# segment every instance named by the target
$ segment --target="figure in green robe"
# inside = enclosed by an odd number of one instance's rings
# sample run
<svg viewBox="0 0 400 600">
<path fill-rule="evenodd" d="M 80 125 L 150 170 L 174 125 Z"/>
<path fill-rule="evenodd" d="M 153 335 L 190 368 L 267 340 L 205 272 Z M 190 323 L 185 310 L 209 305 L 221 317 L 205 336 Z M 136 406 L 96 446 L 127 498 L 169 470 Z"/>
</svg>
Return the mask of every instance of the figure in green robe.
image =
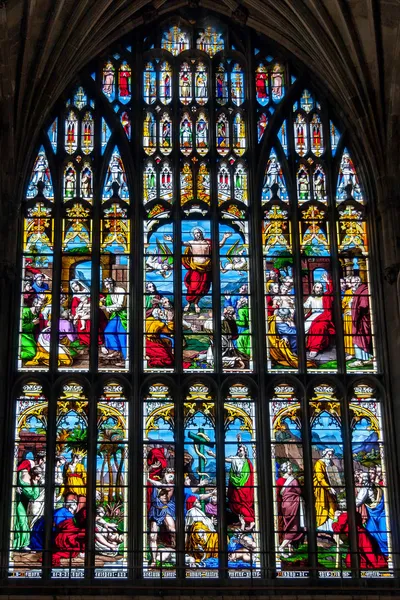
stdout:
<svg viewBox="0 0 400 600">
<path fill-rule="evenodd" d="M 37 343 L 35 339 L 34 334 L 36 327 L 39 323 L 39 315 L 41 308 L 42 302 L 40 298 L 35 298 L 32 303 L 32 307 L 24 307 L 22 311 L 21 328 L 20 346 L 21 344 L 20 356 L 22 360 L 27 361 L 31 360 L 35 357 L 37 350 Z"/>
<path fill-rule="evenodd" d="M 248 301 L 246 297 L 242 297 L 237 304 L 237 314 L 236 323 L 239 329 L 239 335 L 237 341 L 237 347 L 240 352 L 250 358 L 251 352 L 251 339 L 249 333 L 249 312 Z"/>
<path fill-rule="evenodd" d="M 30 472 L 30 484 L 24 479 L 23 472 L 18 472 L 18 490 L 16 496 L 15 510 L 14 533 L 13 546 L 14 550 L 29 550 L 30 534 L 30 527 L 27 512 L 29 502 L 34 502 L 39 497 L 41 490 L 39 483 L 42 476 L 42 472 L 40 468 L 33 467 Z"/>
</svg>

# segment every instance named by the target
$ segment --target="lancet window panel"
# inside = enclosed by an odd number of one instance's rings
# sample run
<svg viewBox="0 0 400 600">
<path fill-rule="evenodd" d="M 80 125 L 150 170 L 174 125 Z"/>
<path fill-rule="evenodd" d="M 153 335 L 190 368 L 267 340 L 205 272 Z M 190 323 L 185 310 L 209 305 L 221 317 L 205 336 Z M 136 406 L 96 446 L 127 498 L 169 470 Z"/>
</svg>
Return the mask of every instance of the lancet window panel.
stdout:
<svg viewBox="0 0 400 600">
<path fill-rule="evenodd" d="M 88 581 L 149 580 L 160 588 L 166 580 L 184 582 L 222 579 L 233 588 L 238 580 L 284 579 L 288 580 L 392 578 L 396 567 L 391 500 L 390 430 L 384 427 L 389 410 L 383 389 L 384 370 L 374 251 L 370 220 L 373 208 L 352 143 L 352 132 L 339 122 L 334 108 L 305 70 L 300 72 L 273 44 L 230 22 L 185 20 L 183 11 L 179 19 L 156 23 L 152 32 L 137 29 L 92 62 L 55 106 L 35 146 L 22 203 L 19 302 L 12 364 L 16 381 L 12 398 L 9 469 L 9 525 L 8 578 L 15 580 L 61 580 L 85 585 Z"/>
</svg>

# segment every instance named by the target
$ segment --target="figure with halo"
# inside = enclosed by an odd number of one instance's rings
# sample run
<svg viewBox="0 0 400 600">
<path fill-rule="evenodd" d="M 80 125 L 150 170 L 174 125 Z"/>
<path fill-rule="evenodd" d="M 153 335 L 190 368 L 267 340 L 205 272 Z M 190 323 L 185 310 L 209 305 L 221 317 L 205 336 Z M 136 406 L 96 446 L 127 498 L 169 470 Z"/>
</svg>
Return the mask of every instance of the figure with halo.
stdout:
<svg viewBox="0 0 400 600">
<path fill-rule="evenodd" d="M 185 252 L 182 258 L 182 264 L 188 270 L 183 280 L 187 290 L 186 298 L 187 303 L 183 310 L 189 312 L 191 304 L 194 304 L 195 313 L 200 313 L 201 309 L 198 302 L 209 292 L 212 280 L 211 266 L 211 240 L 204 237 L 204 230 L 200 227 L 196 227 L 191 231 L 193 239 L 182 242 L 185 247 Z M 223 234 L 219 247 L 221 248 L 232 234 L 228 232 Z M 165 241 L 173 241 L 171 236 L 164 236 Z"/>
</svg>

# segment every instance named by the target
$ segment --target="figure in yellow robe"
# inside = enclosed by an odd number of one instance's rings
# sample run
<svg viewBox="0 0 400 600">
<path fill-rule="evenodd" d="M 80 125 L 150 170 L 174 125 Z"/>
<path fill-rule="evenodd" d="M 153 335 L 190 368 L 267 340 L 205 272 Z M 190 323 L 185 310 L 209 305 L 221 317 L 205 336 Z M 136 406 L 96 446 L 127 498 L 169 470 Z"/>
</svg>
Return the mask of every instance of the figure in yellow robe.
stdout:
<svg viewBox="0 0 400 600">
<path fill-rule="evenodd" d="M 322 451 L 322 458 L 316 461 L 314 468 L 314 474 L 313 481 L 316 509 L 316 520 L 317 528 L 319 528 L 325 524 L 329 519 L 333 520 L 338 506 L 337 502 L 336 493 L 330 482 L 327 468 L 329 464 L 332 464 L 332 458 L 334 454 L 334 450 L 329 448 Z"/>
<path fill-rule="evenodd" d="M 186 545 L 186 553 L 193 557 L 197 563 L 210 558 L 218 558 L 218 534 L 214 531 L 206 524 L 197 520 L 190 527 L 187 536 Z"/>
<path fill-rule="evenodd" d="M 343 321 L 344 344 L 345 348 L 346 358 L 354 357 L 355 353 L 352 332 L 353 325 L 352 320 L 351 308 L 351 304 L 353 297 L 353 292 L 351 288 L 346 290 L 342 299 Z"/>
<path fill-rule="evenodd" d="M 73 453 L 71 462 L 67 466 L 64 472 L 64 477 L 65 483 L 59 494 L 66 497 L 70 494 L 74 494 L 77 498 L 78 502 L 78 510 L 86 505 L 86 493 L 87 473 L 85 468 L 81 461 L 82 461 L 82 455 Z"/>
</svg>

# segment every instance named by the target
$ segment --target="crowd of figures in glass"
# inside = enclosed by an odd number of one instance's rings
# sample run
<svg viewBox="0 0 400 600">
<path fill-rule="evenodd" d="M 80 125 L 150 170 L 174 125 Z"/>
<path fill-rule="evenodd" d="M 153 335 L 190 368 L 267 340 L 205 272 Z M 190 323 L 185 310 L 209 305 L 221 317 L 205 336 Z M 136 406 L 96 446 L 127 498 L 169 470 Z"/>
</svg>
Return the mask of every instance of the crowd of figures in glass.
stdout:
<svg viewBox="0 0 400 600">
<path fill-rule="evenodd" d="M 143 402 L 143 548 L 143 571 L 144 577 L 176 577 L 176 511 L 175 488 L 175 406 L 167 386 L 162 384 L 155 384 L 150 386 L 149 391 Z"/>
<path fill-rule="evenodd" d="M 129 209 L 130 199 L 124 165 L 118 148 L 116 146 L 112 151 L 104 182 L 101 221 L 100 262 L 100 282 L 98 343 L 99 347 L 98 356 L 99 370 L 127 370 L 129 363 L 129 347 L 128 343 L 129 325 L 130 238 L 130 219 Z"/>
<path fill-rule="evenodd" d="M 374 325 L 372 312 L 369 273 L 369 261 L 367 231 L 365 216 L 365 204 L 356 171 L 348 150 L 345 147 L 340 163 L 336 196 L 336 204 L 339 216 L 337 224 L 337 241 L 341 274 L 340 280 L 345 354 L 346 365 L 348 372 L 357 371 L 376 371 L 376 364 L 374 346 Z"/>
<path fill-rule="evenodd" d="M 380 406 L 374 396 L 374 390 L 365 384 L 356 385 L 349 405 L 351 417 L 351 445 L 355 486 L 353 502 L 356 510 L 354 528 L 356 532 L 357 546 L 352 555 L 350 533 L 353 520 L 349 513 L 351 502 L 346 496 L 346 486 L 344 472 L 344 444 L 342 436 L 342 409 L 332 386 L 322 384 L 314 388 L 314 398 L 310 401 L 315 507 L 318 552 L 318 565 L 327 569 L 332 577 L 351 576 L 351 569 L 356 567 L 357 561 L 363 577 L 379 576 L 382 571 L 390 574 L 391 562 L 387 515 L 386 482 L 383 453 Z"/>
<path fill-rule="evenodd" d="M 175 294 L 177 226 L 182 245 L 181 264 L 182 320 L 180 324 L 183 370 L 247 371 L 253 368 L 250 306 L 249 205 L 247 145 L 245 74 L 240 62 L 220 58 L 219 52 L 224 46 L 224 37 L 211 27 L 198 32 L 197 47 L 213 58 L 215 69 L 210 69 L 209 58 L 184 57 L 174 71 L 171 55 L 177 56 L 191 46 L 189 32 L 174 25 L 162 36 L 163 59 L 149 53 L 142 77 L 145 107 L 143 119 L 143 195 L 145 244 L 144 319 L 144 369 L 175 370 Z M 338 371 L 338 342 L 349 372 L 376 370 L 369 284 L 368 250 L 364 200 L 355 166 L 348 150 L 342 144 L 336 193 L 336 233 L 330 226 L 332 198 L 328 198 L 326 176 L 328 152 L 336 153 L 341 134 L 330 121 L 328 135 L 320 104 L 306 88 L 293 104 L 292 145 L 288 144 L 289 120 L 284 120 L 267 160 L 262 188 L 264 276 L 265 280 L 267 368 L 273 371 Z M 111 129 L 102 118 L 102 151 L 106 176 L 102 188 L 100 275 L 94 272 L 92 251 L 94 163 L 94 102 L 80 86 L 66 103 L 63 129 L 56 119 L 48 132 L 52 150 L 63 133 L 63 186 L 62 269 L 56 364 L 60 369 L 88 370 L 92 359 L 99 369 L 123 371 L 129 368 L 129 352 L 130 194 L 126 170 L 119 146 L 110 143 Z M 49 368 L 51 342 L 53 239 L 53 187 L 46 151 L 42 145 L 37 157 L 27 191 L 24 243 L 24 281 L 21 313 L 20 368 Z M 283 101 L 291 81 L 285 66 L 257 50 L 254 80 L 257 101 L 266 123 Z M 115 54 L 103 65 L 102 90 L 120 118 L 130 107 L 132 75 L 127 55 Z M 288 148 L 293 146 L 295 160 L 295 197 L 289 195 Z M 337 247 L 340 271 L 340 290 L 335 290 L 331 247 Z M 210 217 L 215 202 L 219 215 L 218 241 Z M 97 313 L 92 310 L 92 288 L 100 287 Z M 216 111 L 211 114 L 210 91 L 214 86 Z M 179 167 L 170 160 L 173 150 L 181 155 Z M 181 108 L 176 119 L 171 111 L 172 100 Z M 220 365 L 215 364 L 215 344 L 220 345 Z M 215 127 L 215 149 L 210 148 L 211 128 Z M 337 323 L 339 294 L 343 323 Z M 98 346 L 97 359 L 89 352 L 92 344 Z M 214 169 L 210 163 L 211 151 L 218 157 Z M 222 337 L 214 340 L 216 322 Z M 216 306 L 219 288 L 221 309 Z M 213 279 L 219 270 L 218 286 Z M 175 128 L 178 147 L 174 150 Z M 172 98 L 175 86 L 179 94 Z"/>
<path fill-rule="evenodd" d="M 364 205 L 357 174 L 347 148 L 343 150 L 337 183 L 336 204 L 338 213 L 337 230 L 337 241 L 340 269 L 340 293 L 334 289 L 331 246 L 334 233 L 329 226 L 329 214 L 333 209 L 331 200 L 327 195 L 325 167 L 319 160 L 327 151 L 319 104 L 306 89 L 294 106 L 294 143 L 297 160 L 296 175 L 297 197 L 292 202 L 287 191 L 285 172 L 285 159 L 281 152 L 282 147 L 277 143 L 270 153 L 266 168 L 262 191 L 262 200 L 264 213 L 263 236 L 266 301 L 268 365 L 271 370 L 298 370 L 300 365 L 311 371 L 338 371 L 337 353 L 338 335 L 343 327 L 346 366 L 349 371 L 374 371 L 376 367 L 373 348 L 373 326 L 369 288 L 368 249 Z M 331 149 L 336 151 L 339 135 L 335 127 L 331 123 Z M 340 297 L 343 321 L 340 326 L 335 320 L 335 305 Z M 298 227 L 300 254 L 294 253 L 292 235 Z M 304 355 L 299 355 L 299 329 L 304 331 Z M 295 292 L 295 283 L 298 276 L 301 282 L 301 289 Z M 298 314 L 298 303 L 303 304 L 303 315 Z"/>
<path fill-rule="evenodd" d="M 92 169 L 86 162 L 79 177 L 80 154 L 78 154 L 78 143 L 71 144 L 73 132 L 68 121 L 65 125 L 65 135 L 69 140 L 66 150 L 71 155 L 64 171 L 64 215 L 62 232 L 61 283 L 59 325 L 59 338 L 58 363 L 61 369 L 77 368 L 88 369 L 90 364 L 89 350 L 91 342 L 90 332 L 92 323 L 91 312 L 92 264 L 92 230 L 93 174 Z M 77 111 L 82 109 L 82 105 L 86 105 L 88 101 L 83 89 L 81 89 L 74 109 L 69 112 L 75 116 L 77 132 L 79 134 L 79 126 L 85 127 L 84 123 L 80 124 Z M 94 147 L 94 123 L 90 131 L 90 144 L 81 149 L 90 157 Z M 69 358 L 61 363 L 60 358 L 63 354 Z"/>
<path fill-rule="evenodd" d="M 260 562 L 258 542 L 259 530 L 257 496 L 257 474 L 255 464 L 255 424 L 254 405 L 245 386 L 239 385 L 232 386 L 224 407 L 226 481 L 226 505 L 218 501 L 217 483 L 216 408 L 208 387 L 200 382 L 191 386 L 183 407 L 183 432 L 184 440 L 183 473 L 183 504 L 186 578 L 210 578 L 218 577 L 220 543 L 219 538 L 220 511 L 225 509 L 228 528 L 228 564 L 230 577 L 260 576 Z M 143 492 L 144 512 L 144 574 L 147 578 L 176 577 L 176 551 L 175 442 L 178 428 L 175 405 L 169 395 L 168 387 L 162 384 L 153 384 L 144 402 L 144 488 Z"/>
<path fill-rule="evenodd" d="M 174 266 L 172 241 L 173 237 L 173 223 L 156 227 L 157 219 L 149 219 L 145 224 L 144 230 L 145 242 L 145 255 L 144 259 L 145 277 L 144 314 L 145 332 L 144 347 L 144 365 L 146 370 L 169 370 L 174 369 L 174 348 L 175 344 L 174 331 L 175 312 L 174 307 Z M 163 210 L 160 206 L 160 212 L 157 214 L 162 214 Z"/>
<path fill-rule="evenodd" d="M 362 577 L 379 576 L 385 576 L 393 571 L 393 561 L 391 551 L 392 545 L 389 521 L 389 514 L 385 451 L 383 440 L 382 405 L 376 390 L 368 384 L 358 383 L 352 387 L 349 407 L 351 420 L 351 446 L 353 461 L 353 472 L 355 488 L 355 528 L 357 533 L 358 557 Z M 341 538 L 348 536 L 350 524 L 346 514 L 340 513 L 334 531 L 338 533 Z M 347 568 L 351 563 L 351 556 L 347 554 L 342 558 Z"/>
<path fill-rule="evenodd" d="M 23 393 L 17 401 L 12 529 L 13 533 L 10 560 L 10 574 L 15 577 L 40 577 L 44 561 L 46 545 L 46 531 L 51 531 L 51 562 L 53 578 L 76 578 L 83 577 L 88 538 L 87 522 L 88 446 L 88 404 L 81 385 L 73 382 L 64 385 L 56 409 L 56 438 L 54 459 L 54 476 L 53 506 L 50 511 L 45 510 L 45 481 L 47 449 L 48 405 L 39 384 L 32 382 L 23 386 Z M 98 435 L 97 445 L 96 498 L 94 537 L 96 577 L 126 576 L 126 521 L 127 483 L 126 479 L 127 439 L 127 405 L 120 385 L 112 383 L 105 385 L 103 396 L 99 399 L 97 411 Z"/>
<path fill-rule="evenodd" d="M 50 363 L 50 339 L 53 271 L 54 231 L 53 206 L 54 196 L 51 173 L 45 150 L 42 146 L 37 156 L 30 179 L 27 192 L 27 198 L 24 209 L 23 254 L 19 348 L 19 367 L 25 369 L 46 370 Z M 59 360 L 64 361 L 65 356 Z"/>
<path fill-rule="evenodd" d="M 87 508 L 88 500 L 87 496 L 88 442 L 88 402 L 81 385 L 72 382 L 63 387 L 62 393 L 57 402 L 56 429 L 56 444 L 54 460 L 54 491 L 52 539 L 51 550 L 52 577 L 79 578 L 84 576 L 85 557 L 87 541 Z"/>
<path fill-rule="evenodd" d="M 258 578 L 271 566 L 278 577 L 310 577 L 316 567 L 319 577 L 384 577 L 393 572 L 380 396 L 370 380 L 352 382 L 345 407 L 339 390 L 325 373 L 370 374 L 377 370 L 365 197 L 347 142 L 348 133 L 339 131 L 311 90 L 292 87 L 296 80 L 286 61 L 254 47 L 254 73 L 246 69 L 248 51 L 232 30 L 182 21 L 148 33 L 136 57 L 131 46 L 121 42 L 59 103 L 59 111 L 50 118 L 38 145 L 23 204 L 22 267 L 17 369 L 31 373 L 16 397 L 9 576 L 84 579 L 89 572 L 96 579 L 128 577 L 130 564 L 145 578 Z M 133 368 L 174 378 L 173 373 L 243 373 L 218 396 L 208 382 L 193 379 L 176 398 L 170 384 L 148 381 L 141 411 L 129 418 L 143 420 L 140 527 L 134 515 L 128 520 L 128 390 L 116 379 Z M 268 504 L 273 507 L 273 547 L 267 561 L 262 561 L 260 524 L 272 519 L 258 502 L 258 441 L 265 432 L 256 431 L 256 400 L 244 378 L 257 367 L 282 376 L 267 396 L 270 432 L 269 475 L 273 483 Z M 32 380 L 31 371 L 69 371 L 73 381 L 63 381 L 49 404 L 44 386 Z M 104 378 L 93 402 L 73 371 L 100 373 Z M 320 374 L 305 398 L 291 374 Z M 128 562 L 128 531 L 131 549 L 139 549 Z M 262 309 L 257 304 L 258 293 L 263 295 Z"/>
<path fill-rule="evenodd" d="M 391 553 L 391 542 L 389 530 L 384 449 L 382 437 L 381 406 L 374 389 L 367 384 L 359 383 L 350 390 L 349 400 L 352 462 L 355 487 L 352 498 L 346 497 L 346 485 L 344 464 L 343 409 L 333 387 L 327 384 L 315 385 L 309 407 L 312 450 L 315 523 L 317 544 L 317 566 L 321 577 L 351 577 L 351 569 L 360 568 L 362 578 L 390 575 L 393 567 Z M 274 499 L 276 550 L 276 564 L 279 576 L 304 577 L 309 575 L 309 563 L 306 520 L 308 509 L 304 496 L 305 480 L 303 457 L 303 431 L 306 424 L 303 420 L 300 401 L 295 397 L 295 389 L 291 384 L 281 383 L 275 387 L 270 403 L 272 451 L 272 462 L 276 480 Z M 354 529 L 357 547 L 352 546 L 350 531 Z M 355 507 L 354 517 L 350 514 Z"/>
<path fill-rule="evenodd" d="M 285 180 L 280 162 L 275 149 L 272 149 L 266 170 L 262 194 L 264 215 L 263 230 L 263 246 L 265 279 L 268 363 L 268 368 L 279 370 L 283 368 L 296 371 L 299 367 L 298 352 L 298 339 L 295 297 L 294 261 L 293 256 L 291 214 Z"/>
<path fill-rule="evenodd" d="M 95 577 L 99 578 L 120 577 L 127 577 L 128 488 L 128 404 L 121 385 L 111 381 L 104 386 L 102 396 L 98 399 L 97 408 L 97 439 L 96 462 L 96 489 L 95 494 L 96 508 L 94 536 L 95 562 Z"/>
<path fill-rule="evenodd" d="M 250 370 L 252 366 L 252 349 L 250 299 L 249 264 L 249 244 L 246 213 L 236 205 L 224 206 L 221 210 L 224 219 L 219 228 L 221 239 L 227 239 L 226 243 L 220 249 L 220 278 L 221 300 L 221 346 L 222 366 L 224 371 Z"/>
</svg>

